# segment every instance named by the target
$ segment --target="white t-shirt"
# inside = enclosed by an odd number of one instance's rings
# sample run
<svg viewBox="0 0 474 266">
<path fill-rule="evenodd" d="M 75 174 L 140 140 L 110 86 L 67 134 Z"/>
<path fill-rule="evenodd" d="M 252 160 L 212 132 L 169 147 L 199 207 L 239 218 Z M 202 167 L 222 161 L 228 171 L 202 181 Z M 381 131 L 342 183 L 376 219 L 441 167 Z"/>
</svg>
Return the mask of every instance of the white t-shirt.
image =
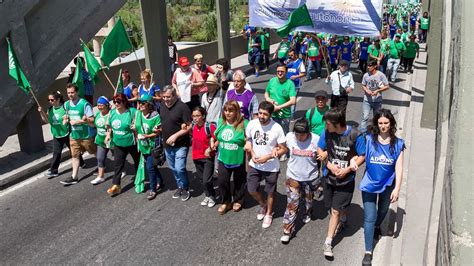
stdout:
<svg viewBox="0 0 474 266">
<path fill-rule="evenodd" d="M 262 126 L 258 119 L 254 119 L 249 122 L 246 131 L 246 135 L 248 139 L 251 139 L 252 147 L 257 157 L 266 155 L 271 154 L 273 148 L 274 148 L 279 144 L 285 143 L 285 137 L 284 132 L 281 126 L 272 119 L 266 126 Z M 257 164 L 250 160 L 249 165 L 254 168 L 258 170 L 269 172 L 278 172 L 280 168 L 280 162 L 278 158 L 273 158 L 262 164 Z"/>
<path fill-rule="evenodd" d="M 317 163 L 313 158 L 315 157 L 317 150 L 318 146 L 319 136 L 313 133 L 303 142 L 297 140 L 294 133 L 291 132 L 286 135 L 286 143 L 290 153 L 290 157 L 287 164 L 287 177 L 299 181 L 310 181 L 316 179 L 319 171 Z"/>
</svg>

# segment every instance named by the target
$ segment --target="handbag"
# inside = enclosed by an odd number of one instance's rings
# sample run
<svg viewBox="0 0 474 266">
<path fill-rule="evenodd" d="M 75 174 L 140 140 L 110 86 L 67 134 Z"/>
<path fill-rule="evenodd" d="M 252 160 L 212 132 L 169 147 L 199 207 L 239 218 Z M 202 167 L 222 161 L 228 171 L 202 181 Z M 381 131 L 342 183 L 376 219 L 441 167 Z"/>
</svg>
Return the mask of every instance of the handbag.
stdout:
<svg viewBox="0 0 474 266">
<path fill-rule="evenodd" d="M 163 141 L 161 134 L 155 138 L 155 142 L 154 146 L 151 151 L 152 157 L 153 155 L 153 160 L 156 165 L 161 166 L 166 162 L 166 158 L 165 153 Z"/>
<path fill-rule="evenodd" d="M 346 90 L 341 84 L 340 72 L 339 74 L 338 72 L 339 84 L 339 90 L 340 96 L 344 96 L 347 95 L 347 91 Z"/>
</svg>

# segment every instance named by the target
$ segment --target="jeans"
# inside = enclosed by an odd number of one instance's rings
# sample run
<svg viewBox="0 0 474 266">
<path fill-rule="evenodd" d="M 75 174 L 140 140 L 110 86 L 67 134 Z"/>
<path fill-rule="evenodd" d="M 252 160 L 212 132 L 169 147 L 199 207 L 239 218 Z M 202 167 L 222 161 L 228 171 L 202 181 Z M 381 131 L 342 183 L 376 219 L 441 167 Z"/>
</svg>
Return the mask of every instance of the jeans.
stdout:
<svg viewBox="0 0 474 266">
<path fill-rule="evenodd" d="M 162 177 L 159 171 L 153 161 L 153 156 L 150 154 L 143 154 L 145 162 L 145 165 L 149 180 L 149 190 L 155 192 L 156 192 L 157 184 L 162 185 Z"/>
<path fill-rule="evenodd" d="M 388 59 L 388 55 L 384 55 L 384 56 L 379 67 L 379 71 L 383 72 L 382 73 L 386 74 Z"/>
<path fill-rule="evenodd" d="M 115 146 L 114 149 L 114 174 L 112 182 L 113 185 L 120 185 L 121 181 L 121 176 L 126 160 L 127 155 L 129 154 L 131 155 L 134 162 L 135 172 L 137 171 L 139 163 L 139 153 L 136 145 L 132 145 L 132 146 L 125 147 Z"/>
<path fill-rule="evenodd" d="M 362 72 L 364 75 L 367 71 L 367 62 L 368 60 L 359 59 L 359 68 Z"/>
<path fill-rule="evenodd" d="M 419 43 L 424 43 L 426 42 L 427 34 L 427 30 L 419 29 Z"/>
<path fill-rule="evenodd" d="M 363 110 L 362 118 L 359 129 L 361 133 L 366 133 L 367 129 L 367 124 L 371 110 L 373 110 L 373 114 L 374 113 L 381 109 L 382 102 L 369 102 L 364 100 L 362 104 L 362 112 Z"/>
<path fill-rule="evenodd" d="M 69 136 L 65 136 L 67 137 L 57 138 L 53 138 L 53 157 L 51 161 L 50 167 L 50 171 L 53 173 L 58 173 L 58 170 L 61 160 L 62 151 L 65 144 L 70 150 L 70 141 Z M 84 161 L 81 154 L 80 159 L 80 164 L 81 166 L 84 162 Z"/>
<path fill-rule="evenodd" d="M 404 63 L 404 68 L 405 70 L 410 72 L 412 71 L 413 63 L 415 59 L 416 58 L 405 58 Z"/>
<path fill-rule="evenodd" d="M 176 148 L 172 147 L 166 147 L 165 150 L 166 159 L 168 163 L 169 167 L 172 171 L 174 176 L 177 183 L 178 188 L 181 188 L 187 190 L 189 189 L 189 182 L 187 174 L 186 165 L 187 157 L 189 149 L 188 147 L 180 147 Z"/>
<path fill-rule="evenodd" d="M 214 168 L 214 157 L 210 158 L 194 160 L 195 167 L 196 169 L 196 173 L 198 177 L 201 181 L 203 186 L 204 194 L 205 192 L 206 197 L 214 197 L 215 195 L 213 180 Z"/>
<path fill-rule="evenodd" d="M 312 78 L 313 73 L 316 72 L 317 77 L 321 77 L 321 63 L 319 60 L 311 61 L 313 60 L 308 60 L 307 63 L 306 76 L 307 80 L 311 80 Z"/>
<path fill-rule="evenodd" d="M 362 191 L 362 196 L 364 211 L 364 230 L 365 246 L 365 250 L 372 252 L 373 248 L 374 235 L 374 231 L 375 227 L 379 227 L 383 221 L 388 211 L 390 204 L 390 197 L 393 190 L 395 181 L 393 181 L 394 183 L 386 188 L 382 193 L 371 193 Z"/>
<path fill-rule="evenodd" d="M 97 151 L 96 155 L 98 167 L 101 168 L 105 168 L 105 164 L 109 150 L 108 148 L 103 147 L 99 145 L 97 145 Z"/>
<path fill-rule="evenodd" d="M 391 71 L 391 81 L 395 81 L 396 79 L 397 71 L 400 64 L 400 59 L 398 59 L 390 58 L 389 60 L 388 58 L 387 69 L 387 73 L 390 73 Z"/>
</svg>

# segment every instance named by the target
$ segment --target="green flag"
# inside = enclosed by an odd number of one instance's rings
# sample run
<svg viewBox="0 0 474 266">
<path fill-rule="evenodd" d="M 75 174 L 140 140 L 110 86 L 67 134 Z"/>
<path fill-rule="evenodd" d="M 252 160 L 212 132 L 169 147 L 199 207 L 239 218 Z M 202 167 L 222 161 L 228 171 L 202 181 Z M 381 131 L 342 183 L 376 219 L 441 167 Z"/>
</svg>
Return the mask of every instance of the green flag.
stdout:
<svg viewBox="0 0 474 266">
<path fill-rule="evenodd" d="M 21 69 L 14 51 L 12 46 L 8 38 L 7 39 L 8 48 L 9 70 L 9 75 L 14 79 L 17 81 L 17 86 L 21 88 L 23 91 L 28 92 L 31 88 L 29 82 Z"/>
<path fill-rule="evenodd" d="M 146 178 L 145 163 L 143 155 L 141 155 L 140 158 L 139 165 L 136 174 L 134 182 L 135 187 L 135 191 L 136 193 L 140 193 L 144 192 L 145 189 L 144 182 Z"/>
<path fill-rule="evenodd" d="M 122 72 L 122 68 L 120 68 L 117 82 L 116 87 L 116 94 L 124 93 L 123 92 L 123 85 Z"/>
<path fill-rule="evenodd" d="M 81 40 L 81 45 L 83 49 L 88 72 L 92 81 L 95 83 L 99 81 L 97 74 L 102 68 L 100 64 L 93 54 L 91 52 L 85 43 Z"/>
<path fill-rule="evenodd" d="M 310 15 L 307 8 L 306 4 L 304 4 L 293 11 L 290 15 L 286 24 L 278 29 L 277 30 L 277 34 L 281 37 L 289 36 L 287 35 L 291 32 L 290 31 L 299 26 L 307 26 L 305 25 L 313 26 L 313 23 Z"/>
<path fill-rule="evenodd" d="M 103 63 L 108 67 L 112 61 L 118 57 L 120 52 L 131 50 L 133 49 L 132 43 L 131 43 L 124 26 L 120 18 L 119 18 L 115 25 L 106 38 L 103 44 L 100 57 Z"/>
<path fill-rule="evenodd" d="M 77 57 L 76 64 L 76 66 L 72 82 L 75 85 L 79 88 L 79 97 L 83 98 L 85 94 L 84 83 L 83 77 L 82 75 L 83 63 L 81 58 L 79 57 Z"/>
</svg>

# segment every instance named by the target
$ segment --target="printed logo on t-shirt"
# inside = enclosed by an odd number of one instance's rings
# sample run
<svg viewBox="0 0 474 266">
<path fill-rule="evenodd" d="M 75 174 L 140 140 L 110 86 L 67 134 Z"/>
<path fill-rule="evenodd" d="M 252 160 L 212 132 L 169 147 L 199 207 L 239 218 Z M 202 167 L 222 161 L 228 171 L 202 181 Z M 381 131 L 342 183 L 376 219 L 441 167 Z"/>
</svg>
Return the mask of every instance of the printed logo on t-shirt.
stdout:
<svg viewBox="0 0 474 266">
<path fill-rule="evenodd" d="M 288 96 L 288 90 L 287 89 L 283 89 L 281 92 L 283 96 Z"/>
<path fill-rule="evenodd" d="M 115 129 L 119 129 L 121 126 L 121 121 L 119 120 L 114 120 L 112 123 L 112 127 Z"/>
<path fill-rule="evenodd" d="M 264 132 L 262 133 L 258 130 L 257 130 L 254 135 L 253 138 L 255 141 L 253 142 L 257 145 L 267 145 L 269 138 L 268 134 Z"/>
<path fill-rule="evenodd" d="M 99 118 L 98 119 L 96 123 L 98 127 L 104 127 L 105 123 L 105 119 L 101 117 Z"/>
<path fill-rule="evenodd" d="M 60 120 L 60 115 L 58 114 L 53 114 L 52 121 L 53 119 L 53 124 L 58 124 L 58 123 Z"/>
<path fill-rule="evenodd" d="M 381 156 L 371 156 L 370 158 L 370 162 L 374 164 L 389 165 L 393 165 L 394 161 L 393 159 L 388 158 L 383 154 L 379 155 Z"/>
<path fill-rule="evenodd" d="M 148 131 L 149 133 L 150 126 L 147 124 L 144 124 L 142 125 L 145 135 Z"/>
<path fill-rule="evenodd" d="M 229 141 L 234 138 L 234 133 L 232 129 L 225 129 L 224 131 L 223 129 L 222 135 L 222 139 L 225 141 Z"/>
</svg>

